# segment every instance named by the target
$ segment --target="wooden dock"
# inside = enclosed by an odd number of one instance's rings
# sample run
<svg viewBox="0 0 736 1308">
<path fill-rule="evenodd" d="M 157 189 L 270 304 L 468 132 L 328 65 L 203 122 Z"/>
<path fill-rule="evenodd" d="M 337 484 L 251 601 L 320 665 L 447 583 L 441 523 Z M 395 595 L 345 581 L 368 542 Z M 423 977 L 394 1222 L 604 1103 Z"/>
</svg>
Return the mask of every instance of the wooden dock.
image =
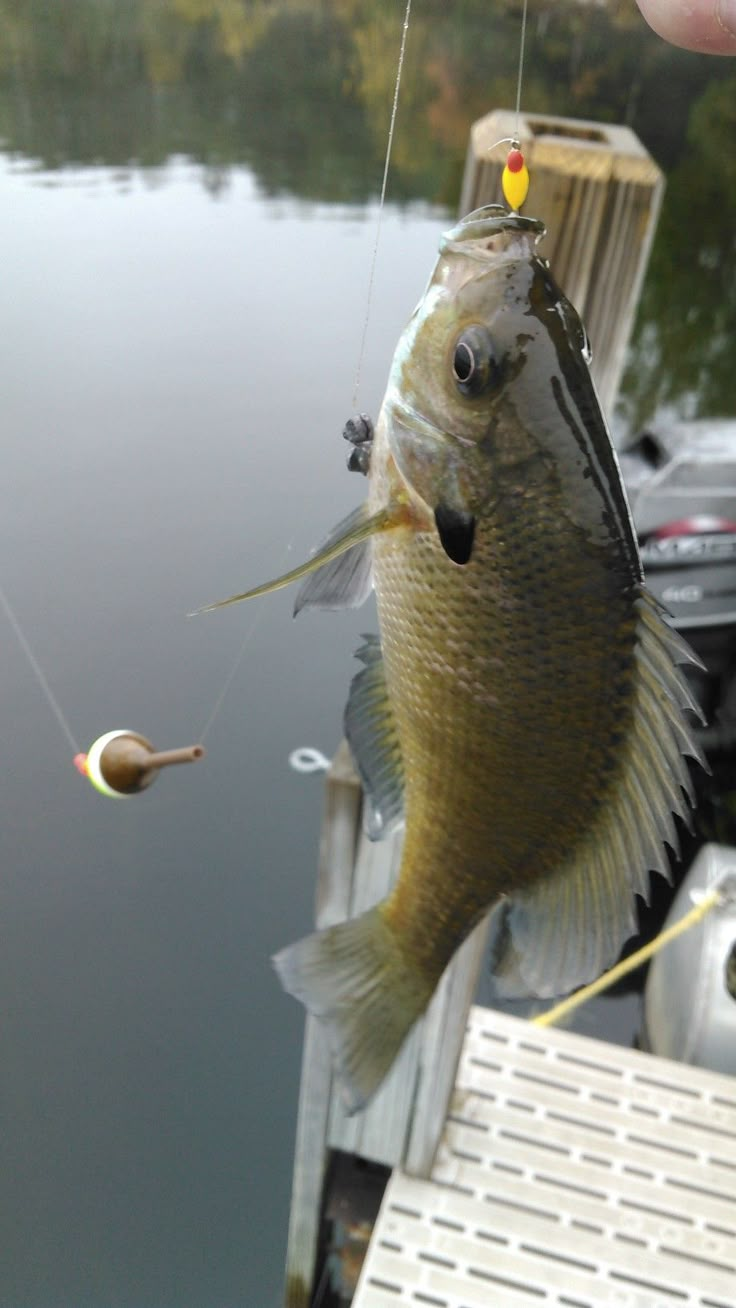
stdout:
<svg viewBox="0 0 736 1308">
<path fill-rule="evenodd" d="M 593 351 L 592 373 L 605 414 L 611 415 L 621 380 L 627 348 L 664 192 L 664 175 L 633 132 L 627 126 L 525 113 L 519 119 L 519 136 L 530 174 L 530 191 L 523 211 L 544 221 L 548 230 L 540 251 L 549 261 L 554 275 L 582 317 Z M 462 214 L 487 203 L 498 203 L 501 196 L 501 175 L 509 145 L 496 143 L 516 133 L 516 114 L 506 110 L 495 110 L 472 125 L 460 205 Z"/>
<path fill-rule="evenodd" d="M 535 1303 L 557 1308 L 736 1308 L 736 1080 L 564 1031 L 536 1029 L 523 1021 L 488 1009 L 473 1007 L 449 1112 L 429 1178 L 421 1181 L 396 1169 L 388 1183 L 353 1302 L 353 1308 L 528 1308 Z"/>
<path fill-rule="evenodd" d="M 520 1308 L 535 1301 L 570 1308 L 736 1308 L 736 1080 L 565 1031 L 536 1029 L 517 1017 L 472 1005 L 487 932 L 483 923 L 455 957 L 424 1019 L 416 1027 L 385 1084 L 364 1113 L 345 1116 L 319 1023 L 307 1018 L 287 1259 L 286 1308 L 313 1308 L 314 1303 L 354 1304 L 354 1308 L 400 1308 L 401 1304 L 434 1308 Z M 360 911 L 386 894 L 398 865 L 402 836 L 371 844 L 359 830 L 363 796 L 344 742 L 328 772 L 317 898 L 317 925 L 326 926 Z"/>
<path fill-rule="evenodd" d="M 320 1024 L 309 1016 L 306 1021 L 287 1257 L 286 1308 L 308 1308 L 318 1250 L 324 1187 L 330 1159 L 336 1150 L 388 1168 L 399 1166 L 417 1176 L 428 1176 L 444 1123 L 452 1091 L 469 1009 L 474 997 L 488 928 L 484 922 L 469 937 L 446 972 L 425 1015 L 415 1027 L 385 1081 L 365 1111 L 350 1117 L 345 1113 Z M 381 842 L 370 842 L 361 830 L 362 793 L 346 742 L 341 743 L 327 777 L 320 853 L 315 920 L 320 929 L 354 916 L 383 898 L 393 883 L 400 862 L 402 831 Z"/>
</svg>

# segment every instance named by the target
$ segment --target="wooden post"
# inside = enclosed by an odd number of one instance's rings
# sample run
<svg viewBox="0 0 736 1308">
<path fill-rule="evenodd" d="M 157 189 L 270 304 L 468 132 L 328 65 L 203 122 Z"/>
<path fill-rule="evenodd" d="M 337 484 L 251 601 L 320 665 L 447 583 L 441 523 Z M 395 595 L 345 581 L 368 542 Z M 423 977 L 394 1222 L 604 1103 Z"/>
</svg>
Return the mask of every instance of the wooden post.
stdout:
<svg viewBox="0 0 736 1308">
<path fill-rule="evenodd" d="M 473 931 L 448 968 L 427 1011 L 405 1043 L 385 1081 L 364 1112 L 347 1116 L 332 1071 L 326 1042 L 318 1021 L 307 1016 L 298 1115 L 292 1200 L 287 1255 L 286 1308 L 308 1308 L 317 1251 L 323 1186 L 329 1149 L 336 1149 L 389 1167 L 400 1166 L 418 1176 L 427 1177 L 444 1124 L 470 1008 L 474 998 L 488 929 L 486 920 Z M 316 922 L 320 929 L 366 910 L 389 892 L 399 867 L 403 834 L 401 830 L 382 842 L 370 842 L 361 830 L 361 791 L 346 742 L 342 742 L 328 774 L 321 844 Z"/>
<path fill-rule="evenodd" d="M 530 114 L 519 118 L 519 137 L 530 175 L 530 190 L 523 212 L 544 220 L 548 233 L 540 247 L 559 283 L 580 314 L 589 334 L 593 355 L 592 371 L 604 412 L 612 413 L 625 361 L 625 356 L 664 191 L 664 175 L 632 131 L 624 126 Z M 501 174 L 509 146 L 495 143 L 516 134 L 516 114 L 499 109 L 472 124 L 461 198 L 462 215 L 488 203 L 502 203 Z"/>
<path fill-rule="evenodd" d="M 298 1114 L 286 1265 L 285 1308 L 310 1308 L 320 1224 L 322 1195 L 327 1159 L 327 1128 L 332 1082 L 329 1050 L 319 1023 L 308 1015 L 306 1020 Z M 315 919 L 318 928 L 324 928 L 345 919 L 349 915 L 351 881 L 362 803 L 360 783 L 354 770 L 347 742 L 343 741 L 334 758 L 327 776 L 320 847 Z"/>
</svg>

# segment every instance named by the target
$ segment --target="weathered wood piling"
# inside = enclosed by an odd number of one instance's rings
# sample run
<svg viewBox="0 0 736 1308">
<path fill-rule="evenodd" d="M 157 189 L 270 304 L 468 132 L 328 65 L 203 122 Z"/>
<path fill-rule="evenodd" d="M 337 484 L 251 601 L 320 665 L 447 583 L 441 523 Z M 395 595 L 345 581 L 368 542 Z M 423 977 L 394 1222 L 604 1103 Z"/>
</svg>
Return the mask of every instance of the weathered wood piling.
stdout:
<svg viewBox="0 0 736 1308">
<path fill-rule="evenodd" d="M 445 1119 L 470 1007 L 475 995 L 488 924 L 482 923 L 469 937 L 446 972 L 424 1018 L 415 1027 L 380 1090 L 363 1112 L 349 1117 L 344 1110 L 323 1032 L 315 1019 L 307 1017 L 298 1116 L 292 1202 L 288 1242 L 286 1308 L 308 1308 L 318 1243 L 323 1188 L 330 1151 L 337 1150 L 422 1177 L 429 1173 Z M 362 912 L 387 894 L 398 870 L 402 840 L 401 830 L 383 842 L 370 842 L 361 830 L 362 794 L 346 742 L 341 743 L 327 777 L 317 890 L 316 923 L 320 929 Z"/>
<path fill-rule="evenodd" d="M 519 137 L 530 175 L 530 190 L 523 212 L 543 220 L 548 230 L 541 248 L 555 276 L 582 317 L 593 347 L 592 373 L 605 413 L 611 415 L 621 379 L 629 339 L 664 191 L 664 175 L 633 132 L 625 126 L 526 113 L 519 118 Z M 501 199 L 501 176 L 509 145 L 497 143 L 516 134 L 516 114 L 496 109 L 472 125 L 459 209 L 464 213 Z"/>
</svg>

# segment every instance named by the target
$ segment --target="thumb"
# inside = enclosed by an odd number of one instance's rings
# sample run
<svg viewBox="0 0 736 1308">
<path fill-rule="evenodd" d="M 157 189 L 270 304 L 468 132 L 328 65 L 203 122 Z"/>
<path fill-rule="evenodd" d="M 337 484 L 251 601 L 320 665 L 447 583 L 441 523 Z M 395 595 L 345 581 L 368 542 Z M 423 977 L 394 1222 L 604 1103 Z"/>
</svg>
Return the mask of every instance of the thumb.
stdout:
<svg viewBox="0 0 736 1308">
<path fill-rule="evenodd" d="M 736 0 L 637 0 L 642 14 L 653 29 L 662 37 L 673 44 L 692 50 L 715 54 L 736 55 Z"/>
</svg>

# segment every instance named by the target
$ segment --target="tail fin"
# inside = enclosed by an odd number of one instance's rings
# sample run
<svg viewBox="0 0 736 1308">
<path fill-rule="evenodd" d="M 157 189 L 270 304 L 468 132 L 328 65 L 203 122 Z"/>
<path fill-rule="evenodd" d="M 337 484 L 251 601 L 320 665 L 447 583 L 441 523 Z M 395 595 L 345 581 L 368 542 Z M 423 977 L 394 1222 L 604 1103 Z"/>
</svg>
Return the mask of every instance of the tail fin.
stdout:
<svg viewBox="0 0 736 1308">
<path fill-rule="evenodd" d="M 273 961 L 284 988 L 304 1003 L 308 1010 L 324 1023 L 348 1110 L 353 1113 L 364 1107 L 387 1073 L 412 1025 L 425 1009 L 433 988 L 405 959 L 395 938 L 385 921 L 379 906 L 352 920 L 309 936 L 280 952 Z"/>
</svg>

